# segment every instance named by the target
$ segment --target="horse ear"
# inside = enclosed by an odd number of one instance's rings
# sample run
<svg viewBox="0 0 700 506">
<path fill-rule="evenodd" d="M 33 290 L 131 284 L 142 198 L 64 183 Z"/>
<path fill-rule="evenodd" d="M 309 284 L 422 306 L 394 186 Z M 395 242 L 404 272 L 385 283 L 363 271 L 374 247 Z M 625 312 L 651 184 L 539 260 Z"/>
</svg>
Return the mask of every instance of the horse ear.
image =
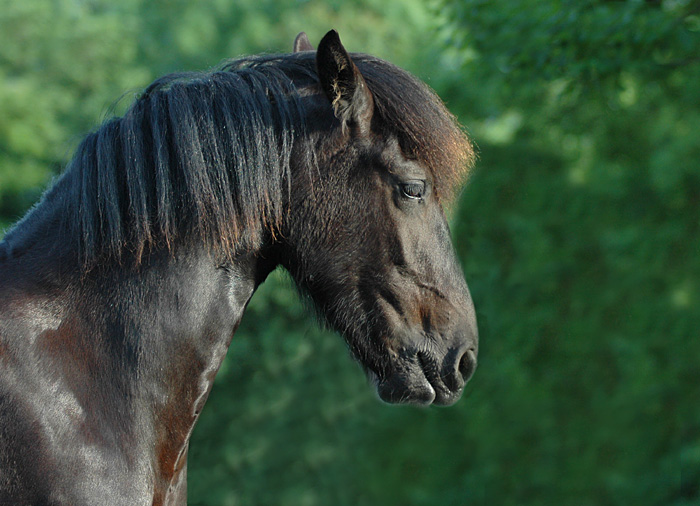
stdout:
<svg viewBox="0 0 700 506">
<path fill-rule="evenodd" d="M 368 135 L 374 108 L 374 99 L 362 75 L 343 46 L 336 30 L 331 30 L 322 38 L 317 51 L 316 62 L 317 70 L 321 86 L 325 94 L 332 104 L 335 116 L 341 121 L 343 129 L 349 126 L 357 131 L 361 135 Z"/>
<path fill-rule="evenodd" d="M 294 41 L 293 48 L 294 53 L 305 51 L 313 51 L 314 49 L 310 42 L 306 33 L 301 31 L 296 37 Z"/>
</svg>

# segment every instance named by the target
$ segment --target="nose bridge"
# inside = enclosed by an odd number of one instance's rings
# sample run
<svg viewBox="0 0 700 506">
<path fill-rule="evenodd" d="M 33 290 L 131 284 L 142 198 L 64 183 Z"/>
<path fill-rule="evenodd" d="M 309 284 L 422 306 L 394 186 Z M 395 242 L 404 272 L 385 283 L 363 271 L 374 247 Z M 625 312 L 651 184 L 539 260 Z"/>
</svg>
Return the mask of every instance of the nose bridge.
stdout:
<svg viewBox="0 0 700 506">
<path fill-rule="evenodd" d="M 396 293 L 404 312 L 404 322 L 413 329 L 407 329 L 410 335 L 417 331 L 422 337 L 417 339 L 430 339 L 433 344 L 445 352 L 452 350 L 464 352 L 468 349 L 478 351 L 478 338 L 474 307 L 467 285 L 457 264 L 455 268 L 444 266 L 440 267 L 430 266 L 421 272 L 408 269 L 400 269 L 401 281 L 396 287 Z"/>
<path fill-rule="evenodd" d="M 443 311 L 447 313 L 449 321 L 445 322 L 445 332 L 454 333 L 456 340 L 460 334 L 467 338 L 471 336 L 476 337 L 476 331 L 475 312 L 471 296 L 458 259 L 452 243 L 446 221 L 443 219 L 439 225 L 438 239 L 434 245 L 426 244 L 424 246 L 426 253 L 424 260 L 426 267 L 425 271 L 428 278 L 426 282 L 434 286 L 439 293 L 438 305 L 446 307 L 435 315 L 439 317 Z"/>
<path fill-rule="evenodd" d="M 398 227 L 397 248 L 404 263 L 397 268 L 400 277 L 397 294 L 413 315 L 408 325 L 422 326 L 423 334 L 439 341 L 444 353 L 450 349 L 458 350 L 462 353 L 469 349 L 478 350 L 478 337 L 473 302 L 452 242 L 447 220 L 439 205 L 436 203 L 424 214 L 421 226 Z"/>
<path fill-rule="evenodd" d="M 437 307 L 434 312 L 435 332 L 443 342 L 444 349 L 455 350 L 462 353 L 470 349 L 478 353 L 478 333 L 474 307 L 465 282 L 464 289 L 461 294 L 449 300 L 444 298 L 441 302 L 446 308 Z"/>
</svg>

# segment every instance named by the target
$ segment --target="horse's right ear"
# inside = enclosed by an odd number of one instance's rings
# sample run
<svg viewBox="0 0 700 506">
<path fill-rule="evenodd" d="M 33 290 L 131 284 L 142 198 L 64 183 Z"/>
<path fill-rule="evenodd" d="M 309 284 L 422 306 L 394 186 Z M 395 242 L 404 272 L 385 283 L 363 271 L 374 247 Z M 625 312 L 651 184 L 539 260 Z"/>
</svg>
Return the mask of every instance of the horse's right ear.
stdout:
<svg viewBox="0 0 700 506">
<path fill-rule="evenodd" d="M 361 136 L 369 133 L 371 121 L 374 110 L 374 99 L 363 77 L 342 44 L 338 34 L 335 30 L 331 30 L 322 39 L 317 50 L 316 65 L 321 87 L 331 103 L 336 117 L 340 120 L 343 128 L 350 127 Z"/>
</svg>

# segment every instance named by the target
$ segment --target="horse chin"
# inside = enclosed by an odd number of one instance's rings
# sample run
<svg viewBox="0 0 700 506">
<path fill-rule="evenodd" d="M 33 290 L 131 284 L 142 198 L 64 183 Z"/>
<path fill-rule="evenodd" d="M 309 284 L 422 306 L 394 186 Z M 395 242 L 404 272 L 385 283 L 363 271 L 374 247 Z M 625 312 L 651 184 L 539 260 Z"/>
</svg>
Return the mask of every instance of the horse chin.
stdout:
<svg viewBox="0 0 700 506">
<path fill-rule="evenodd" d="M 436 394 L 435 390 L 425 377 L 421 378 L 409 378 L 397 376 L 393 376 L 377 383 L 377 393 L 380 399 L 391 404 L 406 404 L 424 406 L 432 404 L 436 398 Z"/>
<path fill-rule="evenodd" d="M 383 401 L 390 404 L 404 404 L 420 406 L 427 406 L 433 404 L 441 406 L 450 406 L 458 401 L 462 393 L 462 388 L 456 391 L 449 390 L 439 379 L 429 379 L 430 374 L 426 374 L 422 367 L 410 367 L 384 378 L 380 378 L 372 371 L 368 369 L 368 375 L 375 385 L 379 398 Z"/>
</svg>

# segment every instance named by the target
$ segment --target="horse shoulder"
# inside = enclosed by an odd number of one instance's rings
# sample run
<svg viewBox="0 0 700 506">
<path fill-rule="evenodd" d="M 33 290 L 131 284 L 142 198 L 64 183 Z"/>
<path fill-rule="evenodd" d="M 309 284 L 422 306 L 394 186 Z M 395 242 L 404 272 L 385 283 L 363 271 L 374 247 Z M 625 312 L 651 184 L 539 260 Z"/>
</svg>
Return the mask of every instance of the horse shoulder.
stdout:
<svg viewBox="0 0 700 506">
<path fill-rule="evenodd" d="M 31 387 L 35 377 L 33 359 L 29 343 L 36 338 L 38 332 L 32 330 L 31 306 L 28 302 L 31 297 L 22 287 L 24 280 L 20 273 L 5 261 L 0 261 L 0 504 L 45 504 L 48 500 L 48 485 L 51 473 L 49 468 L 39 420 L 34 411 L 38 400 L 33 394 Z"/>
</svg>

